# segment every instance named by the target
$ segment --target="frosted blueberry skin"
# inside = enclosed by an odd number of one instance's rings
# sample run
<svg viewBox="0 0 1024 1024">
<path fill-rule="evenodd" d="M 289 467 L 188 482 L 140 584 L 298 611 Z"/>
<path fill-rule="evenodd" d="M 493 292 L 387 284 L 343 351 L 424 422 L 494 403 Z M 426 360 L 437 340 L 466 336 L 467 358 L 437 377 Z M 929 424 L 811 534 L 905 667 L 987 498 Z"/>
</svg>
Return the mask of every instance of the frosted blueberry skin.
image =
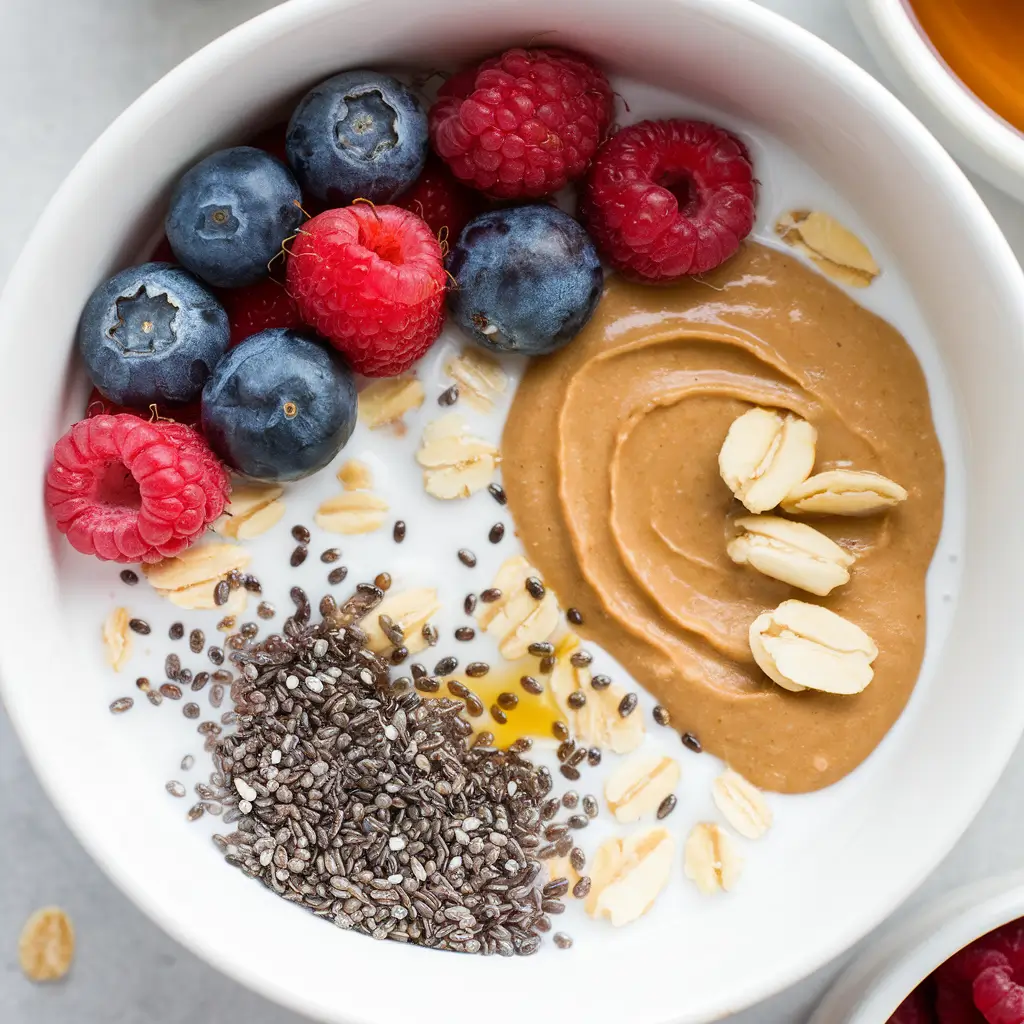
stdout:
<svg viewBox="0 0 1024 1024">
<path fill-rule="evenodd" d="M 164 229 L 177 261 L 209 284 L 224 288 L 248 286 L 267 276 L 269 262 L 280 254 L 284 241 L 294 235 L 303 219 L 300 188 L 288 167 L 279 159 L 260 149 L 244 146 L 217 151 L 187 170 L 174 189 Z"/>
<path fill-rule="evenodd" d="M 304 96 L 293 113 L 287 129 L 286 146 L 288 161 L 305 192 L 338 207 L 361 197 L 376 203 L 387 203 L 411 186 L 422 172 L 428 149 L 427 114 L 416 95 L 396 79 L 364 69 L 341 73 L 317 85 Z"/>
<path fill-rule="evenodd" d="M 603 287 L 603 274 L 596 248 L 583 228 L 572 218 L 556 208 L 543 204 L 487 212 L 473 219 L 463 231 L 448 260 L 448 269 L 457 285 L 448 292 L 448 309 L 459 326 L 480 345 L 494 352 L 545 355 L 564 347 L 586 324 L 597 306 Z"/>
<path fill-rule="evenodd" d="M 267 481 L 290 481 L 303 478 L 327 466 L 344 446 L 355 428 L 357 415 L 357 394 L 353 374 L 340 356 L 295 329 L 275 328 L 257 332 L 232 349 L 214 370 L 202 393 L 202 429 L 214 451 L 226 464 L 246 476 Z"/>
<path fill-rule="evenodd" d="M 113 404 L 144 408 L 153 403 L 187 403 L 195 398 L 228 348 L 230 333 L 227 314 L 214 295 L 187 271 L 170 263 L 152 262 L 123 270 L 98 286 L 85 305 L 78 327 L 77 344 L 94 385 Z"/>
</svg>

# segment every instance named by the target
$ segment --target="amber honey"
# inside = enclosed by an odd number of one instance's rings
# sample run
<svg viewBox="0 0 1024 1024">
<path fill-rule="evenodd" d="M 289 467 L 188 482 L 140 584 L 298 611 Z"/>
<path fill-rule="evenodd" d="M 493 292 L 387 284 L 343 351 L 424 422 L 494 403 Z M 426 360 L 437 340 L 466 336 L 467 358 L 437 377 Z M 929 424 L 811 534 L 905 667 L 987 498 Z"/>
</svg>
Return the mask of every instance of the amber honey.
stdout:
<svg viewBox="0 0 1024 1024">
<path fill-rule="evenodd" d="M 463 715 L 477 733 L 487 731 L 494 735 L 494 745 L 504 749 L 520 738 L 553 740 L 555 723 L 564 718 L 551 694 L 547 677 L 537 674 L 538 659 L 523 660 L 497 671 L 493 670 L 481 679 L 460 675 L 450 677 L 464 684 L 477 696 L 484 707 L 484 714 L 474 717 L 464 711 Z M 499 697 L 503 694 L 512 694 L 517 699 L 514 707 L 500 709 L 507 721 L 501 723 L 492 712 L 492 707 L 499 706 Z M 528 673 L 544 685 L 544 691 L 540 695 L 528 693 L 521 685 L 520 679 Z M 439 692 L 421 696 L 452 697 L 445 684 Z"/>
<path fill-rule="evenodd" d="M 982 102 L 1019 130 L 1024 131 L 1024 0 L 908 0 L 924 32 L 951 70 Z"/>
</svg>

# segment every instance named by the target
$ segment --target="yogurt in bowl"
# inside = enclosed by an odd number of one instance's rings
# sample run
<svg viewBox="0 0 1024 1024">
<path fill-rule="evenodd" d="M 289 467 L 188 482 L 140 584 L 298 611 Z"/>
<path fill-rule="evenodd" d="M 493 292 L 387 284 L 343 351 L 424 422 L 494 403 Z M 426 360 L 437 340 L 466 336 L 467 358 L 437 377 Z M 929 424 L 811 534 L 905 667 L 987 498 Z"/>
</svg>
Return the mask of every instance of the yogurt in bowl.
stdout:
<svg viewBox="0 0 1024 1024">
<path fill-rule="evenodd" d="M 590 54 L 627 101 L 629 123 L 643 118 L 706 118 L 743 141 L 760 181 L 757 219 L 738 279 L 727 268 L 693 282 L 709 294 L 699 324 L 701 345 L 738 361 L 757 340 L 752 320 L 730 322 L 730 287 L 749 295 L 736 316 L 751 318 L 772 290 L 760 279 L 799 282 L 844 317 L 821 320 L 822 302 L 786 307 L 795 325 L 835 324 L 807 333 L 817 352 L 868 322 L 900 360 L 885 374 L 879 344 L 854 392 L 866 420 L 825 455 L 835 430 L 816 438 L 823 461 L 800 448 L 796 484 L 819 471 L 890 473 L 889 483 L 907 489 L 897 514 L 857 520 L 870 533 L 918 503 L 919 575 L 943 522 L 925 582 L 926 630 L 905 593 L 921 579 L 905 581 L 889 619 L 908 616 L 903 634 L 913 650 L 925 640 L 919 675 L 914 658 L 886 684 L 886 659 L 894 651 L 872 624 L 842 653 L 855 655 L 846 694 L 792 693 L 818 702 L 839 721 L 876 687 L 891 718 L 913 685 L 908 708 L 889 732 L 876 714 L 872 725 L 885 740 L 845 761 L 832 786 L 807 785 L 821 742 L 793 721 L 772 742 L 799 768 L 771 778 L 770 758 L 714 732 L 714 706 L 682 693 L 671 708 L 656 675 L 614 640 L 604 640 L 598 603 L 538 543 L 544 521 L 526 508 L 551 482 L 525 484 L 508 442 L 515 422 L 531 429 L 521 402 L 547 381 L 515 357 L 498 359 L 500 374 L 459 364 L 473 348 L 450 324 L 414 369 L 419 391 L 360 392 L 371 404 L 332 467 L 252 502 L 241 519 L 283 502 L 281 518 L 248 542 L 242 535 L 203 540 L 244 549 L 247 562 L 226 569 L 260 577 L 259 598 L 275 606 L 275 620 L 250 613 L 259 605 L 252 590 L 245 614 L 217 605 L 183 610 L 168 598 L 190 584 L 168 568 L 129 588 L 118 569 L 74 554 L 49 528 L 42 507 L 7 509 L 8 562 L 16 569 L 2 648 L 5 700 L 50 793 L 98 859 L 124 888 L 178 938 L 244 982 L 293 1007 L 327 1020 L 469 1019 L 499 990 L 509 1014 L 561 1017 L 579 1003 L 565 982 L 568 957 L 608 957 L 628 983 L 609 981 L 592 1011 L 605 1019 L 713 1020 L 792 982 L 877 924 L 949 848 L 990 788 L 1018 737 L 1024 708 L 1012 680 L 1016 661 L 1011 570 L 1017 554 L 1004 509 L 1016 506 L 1016 382 L 1023 317 L 1020 271 L 976 195 L 926 132 L 885 91 L 823 44 L 753 6 L 647 1 L 634 11 L 627 31 L 612 7 L 561 5 L 555 14 L 538 3 L 471 20 L 469 8 L 446 8 L 445 17 L 403 5 L 298 3 L 279 8 L 192 58 L 124 115 L 96 145 L 59 195 L 30 242 L 0 306 L 0 330 L 13 360 L 26 359 L 14 340 L 27 332 L 61 341 L 33 350 L 32 379 L 68 379 L 68 388 L 29 395 L 11 378 L 4 406 L 25 442 L 10 450 L 12 494 L 37 494 L 51 445 L 86 406 L 87 386 L 69 352 L 81 308 L 100 279 L 149 256 L 172 183 L 209 150 L 253 139 L 309 88 L 340 69 L 456 67 L 553 32 L 551 41 Z M 578 837 L 592 889 L 599 892 L 637 862 L 657 860 L 662 874 L 647 914 L 623 914 L 627 900 L 604 905 L 606 913 L 587 914 L 587 893 L 552 924 L 574 939 L 571 950 L 543 943 L 537 956 L 508 963 L 427 953 L 411 944 L 367 942 L 358 929 L 333 928 L 225 865 L 222 852 L 245 864 L 244 836 L 216 849 L 211 833 L 229 833 L 204 804 L 248 814 L 264 797 L 247 776 L 233 776 L 237 802 L 195 788 L 205 745 L 216 746 L 233 722 L 219 722 L 229 703 L 208 709 L 213 682 L 209 648 L 237 635 L 237 653 L 304 606 L 290 591 L 304 593 L 310 616 L 323 594 L 342 607 L 357 582 L 391 595 L 437 592 L 424 621 L 438 645 L 415 655 L 447 690 L 456 668 L 497 729 L 514 723 L 532 695 L 520 676 L 530 674 L 557 703 L 558 722 L 608 709 L 601 743 L 559 761 L 554 739 L 525 753 L 575 792 L 554 815 Z M 716 459 L 733 422 L 750 405 L 807 443 L 809 433 L 781 414 L 826 425 L 828 368 L 851 370 L 863 355 L 858 347 L 825 361 L 819 374 L 762 354 L 729 415 L 718 409 L 717 441 L 679 446 L 677 486 L 628 457 L 638 491 L 603 487 L 589 506 L 602 524 L 622 502 L 647 496 L 664 535 L 656 550 L 698 567 L 741 535 L 728 532 L 731 501 L 754 477 Z M 751 612 L 780 615 L 757 632 L 768 658 L 734 640 L 734 657 L 722 662 L 721 688 L 738 688 L 733 662 L 773 701 L 776 689 L 821 683 L 778 651 L 774 626 L 785 619 L 797 639 L 838 650 L 833 620 L 786 619 L 790 590 L 757 596 L 765 584 L 752 564 L 715 562 L 701 572 L 728 571 Z M 448 465 L 430 445 L 473 454 L 457 464 L 501 458 L 509 506 L 480 486 L 469 497 L 442 500 L 429 476 Z M 693 617 L 653 576 L 659 565 L 635 566 L 624 593 L 653 593 L 678 647 L 695 648 Z M 519 633 L 520 621 L 488 590 L 541 604 L 553 593 L 563 614 L 544 640 Z M 119 676 L 105 662 L 101 626 L 117 606 L 149 630 L 111 630 L 133 642 Z M 920 468 L 872 461 L 873 435 L 891 438 L 896 458 L 907 459 L 893 408 L 915 422 Z M 668 514 L 677 506 L 706 511 L 696 553 L 683 543 Z M 394 658 L 397 636 L 386 623 L 366 623 L 371 642 Z M 274 848 L 252 851 L 259 867 L 301 876 Z M 645 301 L 686 320 L 688 306 L 648 287 Z M 373 530 L 332 537 L 331 525 L 378 520 Z M 847 567 L 849 536 L 825 537 L 840 548 L 832 575 Z M 618 320 L 646 340 L 644 308 Z M 716 490 L 712 505 L 697 503 L 696 471 Z M 145 675 L 150 691 L 171 687 L 156 708 L 133 680 Z M 485 379 L 486 407 L 473 407 L 469 380 Z M 589 555 L 575 564 L 585 577 L 608 564 Z M 723 340 L 707 345 L 716 300 Z M 239 684 L 233 698 L 250 706 L 257 690 Z M 44 643 L 57 617 L 67 644 Z M 363 984 L 399 971 L 407 985 Z M 789 501 L 790 486 L 751 517 Z M 111 716 L 110 703 L 133 697 L 134 707 Z M 638 753 L 649 760 L 636 778 L 626 776 Z M 857 588 L 857 563 L 836 592 Z M 577 464 L 561 457 L 548 467 L 559 475 Z M 534 659 L 536 673 L 520 672 L 518 658 Z M 455 406 L 437 404 L 458 383 Z M 601 329 L 600 306 L 584 332 Z M 516 967 L 522 985 L 501 984 Z M 637 429 L 657 432 L 653 413 Z M 962 735 L 985 735 L 971 750 Z M 331 547 L 342 548 L 335 560 L 320 560 Z"/>
</svg>

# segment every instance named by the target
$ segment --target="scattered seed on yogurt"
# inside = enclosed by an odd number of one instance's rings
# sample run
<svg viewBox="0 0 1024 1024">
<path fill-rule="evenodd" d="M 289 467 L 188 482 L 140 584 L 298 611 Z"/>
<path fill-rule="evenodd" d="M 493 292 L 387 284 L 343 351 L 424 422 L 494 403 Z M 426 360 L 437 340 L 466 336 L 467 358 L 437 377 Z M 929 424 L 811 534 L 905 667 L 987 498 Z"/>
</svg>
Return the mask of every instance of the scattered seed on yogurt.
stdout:
<svg viewBox="0 0 1024 1024">
<path fill-rule="evenodd" d="M 584 811 L 588 817 L 593 818 L 597 817 L 599 813 L 599 804 L 596 798 L 590 794 L 586 794 L 582 800 L 582 806 Z"/>
<path fill-rule="evenodd" d="M 531 597 L 540 600 L 545 596 L 546 590 L 541 580 L 535 576 L 529 576 L 524 583 L 524 587 Z"/>
<path fill-rule="evenodd" d="M 602 674 L 596 674 L 591 677 L 590 684 L 591 688 L 595 690 L 600 691 L 607 689 L 611 684 L 612 680 L 609 676 Z"/>
<path fill-rule="evenodd" d="M 160 686 L 159 691 L 162 696 L 172 700 L 180 700 L 182 696 L 182 691 L 178 685 L 168 682 Z"/>
<path fill-rule="evenodd" d="M 294 540 L 301 544 L 309 544 L 311 537 L 309 529 L 305 525 L 298 524 L 292 527 L 291 531 L 291 535 Z"/>
<path fill-rule="evenodd" d="M 374 580 L 374 585 L 383 591 L 387 591 L 390 587 L 392 583 L 392 578 L 390 574 L 386 572 L 382 572 L 377 575 Z"/>
<path fill-rule="evenodd" d="M 120 580 L 127 585 L 132 586 L 137 585 L 139 581 L 139 576 L 133 570 L 125 569 L 120 572 Z"/>
<path fill-rule="evenodd" d="M 183 709 L 183 715 L 188 719 L 195 719 L 199 718 L 201 712 L 198 704 L 191 702 L 184 705 Z"/>
<path fill-rule="evenodd" d="M 129 620 L 129 628 L 134 632 L 140 635 L 149 635 L 151 632 L 151 628 L 148 622 L 139 618 L 133 618 Z"/>
<path fill-rule="evenodd" d="M 300 566 L 305 562 L 308 555 L 308 547 L 304 544 L 298 544 L 293 550 L 290 556 L 289 562 L 291 567 L 295 568 Z"/>
<path fill-rule="evenodd" d="M 168 631 L 169 640 L 176 641 L 182 639 L 184 635 L 184 625 L 180 622 L 176 622 L 171 624 Z"/>
<path fill-rule="evenodd" d="M 433 625 L 428 623 L 422 627 L 421 634 L 424 639 L 430 647 L 436 646 L 439 640 L 439 634 L 437 629 Z"/>
<path fill-rule="evenodd" d="M 542 674 L 552 674 L 557 662 L 554 655 L 546 655 L 542 657 L 538 666 L 538 671 Z"/>
<path fill-rule="evenodd" d="M 170 780 L 165 784 L 165 788 L 168 793 L 174 797 L 179 798 L 184 798 L 186 794 L 186 788 L 181 782 L 174 780 Z"/>
<path fill-rule="evenodd" d="M 497 703 L 502 709 L 507 711 L 515 709 L 518 705 L 519 699 L 517 695 L 507 691 L 499 693 L 496 699 Z"/>
<path fill-rule="evenodd" d="M 519 684 L 527 693 L 531 693 L 536 697 L 544 692 L 544 684 L 532 676 L 521 676 L 519 680 Z"/>
<path fill-rule="evenodd" d="M 193 755 L 184 755 L 180 764 L 180 769 L 184 771 L 191 770 L 195 763 L 195 759 Z"/>
<path fill-rule="evenodd" d="M 124 697 L 114 700 L 109 706 L 109 710 L 114 714 L 121 714 L 131 709 L 134 705 L 134 699 L 130 697 Z"/>
<path fill-rule="evenodd" d="M 695 753 L 701 753 L 703 748 L 701 742 L 692 732 L 684 732 L 681 737 L 683 744 L 690 750 Z"/>
<path fill-rule="evenodd" d="M 551 722 L 551 735 L 560 742 L 569 739 L 569 727 L 563 721 Z"/>
<path fill-rule="evenodd" d="M 652 714 L 655 723 L 661 726 L 668 726 L 670 723 L 670 716 L 668 711 L 662 705 L 656 705 L 653 709 Z"/>
<path fill-rule="evenodd" d="M 471 593 L 466 595 L 463 603 L 463 607 L 465 614 L 472 615 L 477 607 L 477 598 L 475 594 Z"/>
<path fill-rule="evenodd" d="M 403 520 L 397 520 L 393 527 L 393 538 L 394 542 L 400 544 L 405 540 L 407 533 L 407 523 Z"/>
<path fill-rule="evenodd" d="M 507 504 L 507 499 L 506 494 L 502 486 L 496 483 L 492 483 L 488 485 L 488 491 L 490 494 L 498 504 L 503 506 Z"/>
<path fill-rule="evenodd" d="M 205 671 L 201 671 L 191 680 L 191 688 L 192 692 L 200 692 L 206 685 L 210 678 L 210 674 Z"/>
<path fill-rule="evenodd" d="M 569 622 L 574 625 L 583 625 L 583 617 L 578 608 L 570 607 L 566 613 L 566 617 Z"/>
<path fill-rule="evenodd" d="M 467 676 L 471 678 L 481 678 L 489 673 L 490 667 L 488 663 L 484 662 L 471 662 L 466 667 L 465 671 Z"/>
<path fill-rule="evenodd" d="M 585 706 L 586 702 L 586 693 L 582 690 L 574 690 L 566 699 L 567 705 L 574 710 L 578 710 Z"/>
<path fill-rule="evenodd" d="M 454 632 L 454 636 L 457 641 L 466 642 L 473 640 L 475 636 L 475 630 L 471 627 L 463 626 L 455 629 Z"/>
<path fill-rule="evenodd" d="M 593 747 L 588 749 L 587 754 L 587 759 L 589 766 L 596 767 L 601 764 L 602 758 L 601 748 Z"/>
<path fill-rule="evenodd" d="M 210 646 L 207 652 L 207 656 L 210 662 L 216 666 L 220 666 L 224 663 L 225 657 L 223 650 L 217 646 Z"/>
<path fill-rule="evenodd" d="M 656 814 L 657 819 L 661 820 L 668 816 L 675 808 L 677 804 L 677 797 L 673 794 L 669 794 L 662 800 L 657 809 Z"/>
<path fill-rule="evenodd" d="M 344 581 L 348 573 L 347 567 L 343 566 L 339 566 L 330 571 L 327 578 L 330 585 L 337 585 Z"/>
<path fill-rule="evenodd" d="M 139 690 L 145 693 L 150 692 L 150 680 L 146 677 L 138 677 L 136 680 L 136 685 Z"/>
<path fill-rule="evenodd" d="M 482 591 L 479 596 L 479 600 L 484 603 L 492 603 L 498 600 L 502 597 L 502 591 L 498 588 L 491 587 Z"/>
<path fill-rule="evenodd" d="M 458 550 L 458 558 L 461 563 L 471 569 L 477 565 L 477 559 L 473 552 L 464 548 Z"/>
<path fill-rule="evenodd" d="M 453 384 L 439 394 L 437 401 L 441 407 L 449 407 L 453 405 L 458 401 L 459 395 L 459 390 L 458 385 Z"/>
<path fill-rule="evenodd" d="M 498 522 L 491 527 L 488 534 L 488 539 L 490 543 L 497 544 L 501 542 L 505 534 L 505 527 L 503 523 Z"/>
<path fill-rule="evenodd" d="M 214 589 L 214 604 L 219 607 L 227 603 L 230 596 L 230 586 L 226 580 L 221 580 L 216 585 Z"/>
</svg>

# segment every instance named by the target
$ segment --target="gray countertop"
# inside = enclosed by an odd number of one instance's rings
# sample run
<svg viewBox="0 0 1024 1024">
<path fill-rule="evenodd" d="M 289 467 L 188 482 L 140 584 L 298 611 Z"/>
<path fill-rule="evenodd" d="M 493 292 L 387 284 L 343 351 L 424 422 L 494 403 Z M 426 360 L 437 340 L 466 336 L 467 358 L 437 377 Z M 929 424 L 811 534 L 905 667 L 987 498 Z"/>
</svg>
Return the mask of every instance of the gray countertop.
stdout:
<svg viewBox="0 0 1024 1024">
<path fill-rule="evenodd" d="M 178 1024 L 234 1018 L 257 1024 L 300 1024 L 301 1018 L 262 1000 L 213 970 L 167 937 L 115 888 L 84 853 L 47 800 L 29 768 L 7 718 L 0 707 L 0 807 L 4 824 L 0 853 L 0 1018 L 6 1024 Z M 126 105 L 182 58 L 227 29 L 273 5 L 275 0 L 3 0 L 0 4 L 0 232 L 0 280 L 4 279 L 42 207 L 85 148 Z M 1018 752 L 985 808 L 951 854 L 899 913 L 959 884 L 1024 866 L 1024 820 L 1019 811 L 1019 795 L 1024 789 L 1024 750 Z M 24 980 L 17 965 L 17 939 L 23 920 L 38 906 L 55 903 L 64 907 L 75 921 L 79 943 L 73 972 L 63 984 L 37 987 Z M 842 0 L 762 0 L 768 6 L 805 25 L 877 73 L 851 25 Z M 737 1024 L 792 1024 L 804 1020 L 845 961 L 845 957 L 784 993 L 732 1019 Z M 979 189 L 1006 231 L 1019 256 L 1024 256 L 1024 208 L 981 184 Z"/>
</svg>

